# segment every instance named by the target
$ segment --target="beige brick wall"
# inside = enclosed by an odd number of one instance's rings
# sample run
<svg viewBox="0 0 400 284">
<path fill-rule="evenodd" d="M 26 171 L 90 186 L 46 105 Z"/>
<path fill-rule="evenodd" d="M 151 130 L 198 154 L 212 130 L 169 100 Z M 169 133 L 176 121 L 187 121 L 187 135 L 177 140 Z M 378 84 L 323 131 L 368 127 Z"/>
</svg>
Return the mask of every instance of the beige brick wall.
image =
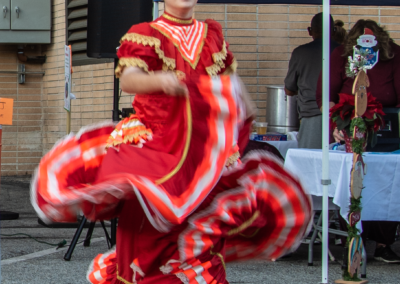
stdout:
<svg viewBox="0 0 400 284">
<path fill-rule="evenodd" d="M 3 126 L 2 144 L 1 173 L 4 175 L 24 175 L 30 173 L 39 161 L 42 154 L 42 141 L 41 141 L 43 117 L 42 116 L 42 75 L 26 75 L 26 80 L 25 84 L 18 84 L 17 74 L 8 74 L 2 73 L 0 76 L 0 97 L 14 99 L 13 126 Z M 18 66 L 17 49 L 17 45 L 0 45 L 0 71 L 17 71 Z M 40 46 L 26 46 L 24 49 L 25 54 L 29 56 L 35 56 L 40 55 Z M 26 72 L 36 72 L 42 70 L 42 66 L 34 64 L 25 64 Z"/>
<path fill-rule="evenodd" d="M 66 112 L 63 108 L 64 82 L 64 48 L 66 36 L 65 31 L 65 0 L 53 0 L 53 21 L 52 44 L 41 46 L 25 46 L 27 55 L 47 55 L 47 62 L 42 65 L 25 65 L 28 71 L 45 70 L 45 77 L 28 75 L 26 85 L 17 84 L 17 76 L 10 74 L 0 74 L 0 96 L 14 98 L 15 102 L 13 126 L 3 126 L 2 175 L 17 175 L 30 174 L 37 164 L 41 156 L 53 146 L 55 142 L 66 134 Z M 288 62 L 292 50 L 299 45 L 310 41 L 306 29 L 313 15 L 321 10 L 321 6 L 283 5 L 219 5 L 198 5 L 195 12 L 195 17 L 200 20 L 213 18 L 222 24 L 227 41 L 231 44 L 231 48 L 239 62 L 239 72 L 246 84 L 250 93 L 258 108 L 258 120 L 264 121 L 266 111 L 266 84 L 282 84 L 287 71 Z M 72 131 L 76 132 L 82 126 L 111 118 L 113 87 L 113 64 L 109 63 L 74 67 L 72 91 L 78 99 L 72 102 Z M 349 29 L 358 18 L 373 19 L 386 26 L 395 40 L 400 38 L 400 8 L 392 7 L 368 7 L 332 6 L 332 13 L 335 19 L 342 19 Z M 12 45 L 0 45 L 0 70 L 17 70 L 18 60 L 16 54 L 17 47 Z M 123 93 L 119 107 L 129 107 L 134 97 Z M 160 12 L 164 9 L 161 3 Z"/>
<path fill-rule="evenodd" d="M 65 76 L 64 61 L 64 49 L 66 38 L 65 2 L 61 0 L 54 0 L 53 7 L 53 44 L 47 46 L 43 53 L 48 56 L 48 60 L 43 66 L 47 74 L 44 79 L 43 96 L 43 153 L 47 152 L 54 144 L 58 140 L 66 134 L 67 114 L 63 108 L 64 104 L 64 80 Z M 110 120 L 112 116 L 113 101 L 114 63 L 105 63 L 103 64 L 98 64 L 73 67 L 72 82 L 72 93 L 74 93 L 77 99 L 71 101 L 71 132 L 77 132 L 82 126 L 102 121 L 107 119 Z M 132 101 L 132 96 L 123 93 L 120 103 L 122 107 L 129 107 Z"/>
</svg>

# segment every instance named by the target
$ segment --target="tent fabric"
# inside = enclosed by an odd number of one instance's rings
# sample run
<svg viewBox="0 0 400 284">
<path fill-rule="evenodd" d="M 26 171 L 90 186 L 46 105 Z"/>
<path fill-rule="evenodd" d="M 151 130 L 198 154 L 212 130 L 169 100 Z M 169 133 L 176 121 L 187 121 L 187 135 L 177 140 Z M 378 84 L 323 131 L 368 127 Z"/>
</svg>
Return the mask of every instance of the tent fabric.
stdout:
<svg viewBox="0 0 400 284">
<path fill-rule="evenodd" d="M 307 4 L 322 5 L 322 0 L 198 0 L 198 3 L 211 3 L 232 4 Z M 351 5 L 364 6 L 400 6 L 400 1 L 396 0 L 332 0 L 331 3 L 333 5 L 347 5 L 347 6 Z M 154 2 L 163 2 L 163 0 L 154 0 Z"/>
</svg>

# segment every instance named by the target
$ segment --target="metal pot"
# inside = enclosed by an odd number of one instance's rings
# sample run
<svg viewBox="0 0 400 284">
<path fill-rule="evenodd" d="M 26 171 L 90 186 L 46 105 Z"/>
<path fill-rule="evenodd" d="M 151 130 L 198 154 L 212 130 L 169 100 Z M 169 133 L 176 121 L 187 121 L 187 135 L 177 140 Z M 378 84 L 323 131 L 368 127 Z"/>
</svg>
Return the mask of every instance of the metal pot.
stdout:
<svg viewBox="0 0 400 284">
<path fill-rule="evenodd" d="M 286 133 L 292 131 L 298 131 L 300 123 L 298 117 L 296 96 L 286 96 L 283 85 L 267 85 L 266 114 L 266 122 L 268 122 L 268 132 L 275 132 Z"/>
</svg>

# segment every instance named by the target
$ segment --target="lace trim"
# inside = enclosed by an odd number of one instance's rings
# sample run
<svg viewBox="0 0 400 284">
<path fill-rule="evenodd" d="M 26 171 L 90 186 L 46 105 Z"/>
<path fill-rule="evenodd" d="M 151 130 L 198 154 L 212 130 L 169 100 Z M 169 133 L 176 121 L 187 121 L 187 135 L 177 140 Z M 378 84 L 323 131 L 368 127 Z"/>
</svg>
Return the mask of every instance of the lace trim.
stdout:
<svg viewBox="0 0 400 284">
<path fill-rule="evenodd" d="M 127 41 L 139 44 L 141 44 L 144 46 L 150 46 L 155 48 L 155 51 L 159 57 L 163 62 L 166 66 L 167 70 L 175 70 L 176 66 L 176 64 L 175 59 L 171 58 L 165 56 L 164 52 L 162 51 L 160 47 L 161 46 L 161 42 L 158 38 L 142 35 L 135 33 L 128 33 L 121 38 L 120 43 L 124 42 L 122 41 Z"/>
<path fill-rule="evenodd" d="M 221 70 L 221 66 L 217 65 L 218 64 L 214 64 L 208 67 L 206 67 L 206 72 L 209 74 L 207 75 L 213 76 L 217 76 L 218 74 Z"/>
<path fill-rule="evenodd" d="M 163 15 L 162 13 L 162 17 L 163 17 L 171 21 L 181 24 L 191 24 L 193 23 L 193 19 L 185 20 L 176 18 L 171 16 L 164 13 Z"/>
<path fill-rule="evenodd" d="M 238 152 L 236 152 L 230 156 L 227 161 L 225 166 L 227 166 L 227 167 L 233 164 L 240 158 L 240 153 Z"/>
<path fill-rule="evenodd" d="M 138 67 L 142 69 L 147 73 L 153 73 L 149 71 L 148 66 L 146 62 L 138 58 L 130 57 L 132 58 L 128 58 L 122 57 L 124 58 L 120 58 L 119 61 L 117 68 L 115 70 L 115 74 L 117 78 L 119 78 L 123 71 L 125 67 L 130 67 L 130 66 L 134 67 Z"/>
<path fill-rule="evenodd" d="M 221 52 L 213 53 L 212 56 L 214 64 L 206 68 L 207 73 L 211 76 L 216 76 L 224 67 L 225 69 L 225 65 L 224 61 L 226 60 L 227 54 L 227 50 L 226 43 L 224 40 Z"/>
<path fill-rule="evenodd" d="M 114 140 L 113 141 L 108 142 L 106 146 L 106 149 L 117 146 L 123 144 L 127 144 L 128 142 L 135 145 L 138 141 L 139 143 L 142 138 L 144 141 L 152 139 L 148 139 L 152 137 L 152 132 L 148 130 L 137 131 L 136 133 L 125 136 L 124 137 L 122 141 L 115 141 L 113 137 L 111 138 L 110 136 L 110 140 Z"/>
<path fill-rule="evenodd" d="M 232 64 L 226 68 L 226 69 L 223 74 L 224 75 L 230 75 L 234 73 L 236 73 L 238 65 L 237 61 L 235 60 L 237 59 L 233 59 Z"/>
<path fill-rule="evenodd" d="M 237 228 L 233 229 L 228 232 L 228 236 L 234 235 L 246 229 L 260 216 L 260 212 L 257 210 L 254 214 L 250 219 L 246 221 Z"/>
<path fill-rule="evenodd" d="M 212 56 L 214 63 L 218 65 L 222 68 L 226 67 L 225 66 L 224 62 L 222 61 L 226 60 L 227 54 L 227 50 L 226 43 L 224 40 L 222 50 L 220 52 L 212 54 Z"/>
</svg>

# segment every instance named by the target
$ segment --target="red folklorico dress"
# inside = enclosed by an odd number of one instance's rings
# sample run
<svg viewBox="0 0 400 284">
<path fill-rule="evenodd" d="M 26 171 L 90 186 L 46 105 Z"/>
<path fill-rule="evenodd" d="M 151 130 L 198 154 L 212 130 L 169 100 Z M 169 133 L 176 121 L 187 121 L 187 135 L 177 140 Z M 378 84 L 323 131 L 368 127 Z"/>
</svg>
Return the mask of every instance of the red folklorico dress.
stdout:
<svg viewBox="0 0 400 284">
<path fill-rule="evenodd" d="M 75 135 L 69 135 L 56 144 L 52 150 L 44 156 L 32 181 L 32 203 L 41 218 L 48 222 L 76 221 L 77 212 L 82 211 L 89 220 L 108 219 L 118 217 L 117 241 L 115 249 L 96 257 L 90 266 L 87 277 L 91 283 L 127 284 L 132 283 L 202 283 L 227 284 L 225 266 L 227 261 L 253 259 L 276 259 L 296 248 L 307 230 L 312 211 L 310 199 L 305 193 L 298 180 L 285 171 L 279 161 L 266 152 L 251 152 L 239 161 L 239 156 L 248 140 L 250 126 L 240 94 L 241 88 L 236 75 L 231 75 L 236 69 L 236 62 L 223 37 L 221 26 L 215 21 L 182 20 L 164 13 L 158 20 L 133 26 L 123 38 L 118 53 L 119 59 L 118 76 L 126 66 L 136 66 L 149 73 L 156 71 L 174 72 L 189 87 L 189 98 L 169 96 L 161 93 L 135 95 L 133 106 L 137 113 L 123 120 L 116 127 L 112 122 L 85 127 Z"/>
</svg>

